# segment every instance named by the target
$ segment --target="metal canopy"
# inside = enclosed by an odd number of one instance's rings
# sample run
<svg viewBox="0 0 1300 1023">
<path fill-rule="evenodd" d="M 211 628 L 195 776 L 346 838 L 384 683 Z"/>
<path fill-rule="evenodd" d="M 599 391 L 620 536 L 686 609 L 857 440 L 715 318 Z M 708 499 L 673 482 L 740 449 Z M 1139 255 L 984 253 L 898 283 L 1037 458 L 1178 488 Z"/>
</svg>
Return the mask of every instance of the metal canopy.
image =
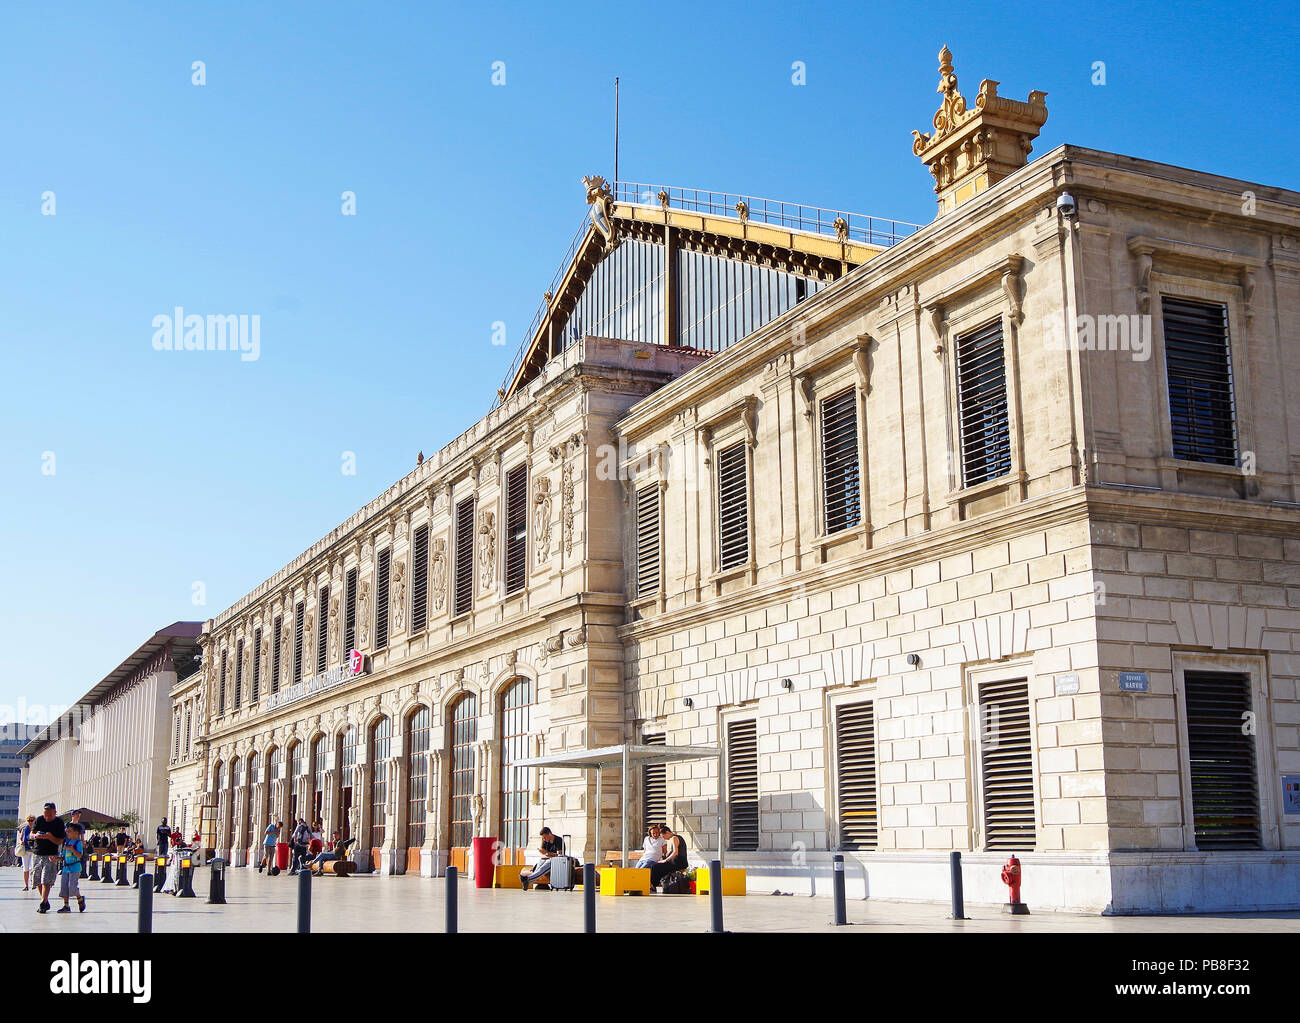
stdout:
<svg viewBox="0 0 1300 1023">
<path fill-rule="evenodd" d="M 711 758 L 721 760 L 722 748 L 705 746 L 677 746 L 622 744 L 516 760 L 512 767 L 551 767 L 588 770 L 597 768 L 596 789 L 594 853 L 598 862 L 600 858 L 601 784 L 600 770 L 615 767 L 621 770 L 621 806 L 623 867 L 628 866 L 628 774 L 631 767 L 653 763 L 666 763 L 674 761 Z M 723 812 L 719 771 L 718 818 L 718 857 L 722 857 Z"/>
</svg>

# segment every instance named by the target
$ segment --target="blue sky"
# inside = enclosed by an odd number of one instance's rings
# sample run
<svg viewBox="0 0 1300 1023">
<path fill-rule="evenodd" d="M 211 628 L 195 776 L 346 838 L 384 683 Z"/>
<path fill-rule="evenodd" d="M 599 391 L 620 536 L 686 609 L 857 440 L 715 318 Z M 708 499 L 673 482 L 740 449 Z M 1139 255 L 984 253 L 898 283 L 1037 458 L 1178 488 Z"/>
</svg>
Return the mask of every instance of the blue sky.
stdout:
<svg viewBox="0 0 1300 1023">
<path fill-rule="evenodd" d="M 216 615 L 407 471 L 484 414 L 584 209 L 580 176 L 612 173 L 612 78 L 622 77 L 622 177 L 633 180 L 725 190 L 922 222 L 934 216 L 930 177 L 910 152 L 910 129 L 930 130 L 940 44 L 950 45 L 963 91 L 972 98 L 985 76 L 1014 98 L 1045 89 L 1050 114 L 1035 154 L 1069 142 L 1293 188 L 1298 149 L 1289 76 L 1300 36 L 1289 5 L 1092 4 L 1066 17 L 1050 5 L 715 4 L 662 4 L 615 8 L 527 4 L 10 4 L 0 45 L 0 335 L 7 387 L 0 408 L 0 638 L 7 663 L 0 677 L 0 705 L 71 703 L 161 625 Z M 152 319 L 179 306 L 190 312 L 261 316 L 260 357 L 154 351 Z M 508 347 L 490 344 L 494 320 L 507 324 Z M 356 216 L 341 215 L 344 190 L 356 193 Z M 807 85 L 791 84 L 793 61 L 804 61 Z M 356 452 L 356 475 L 341 473 L 343 451 Z M 192 85 L 192 62 L 204 61 L 207 84 Z M 492 62 L 504 61 L 506 85 L 492 85 Z M 1094 61 L 1106 62 L 1106 85 L 1092 85 Z M 54 192 L 55 216 L 41 215 L 44 192 Z M 205 585 L 207 605 L 192 603 L 196 581 Z"/>
</svg>

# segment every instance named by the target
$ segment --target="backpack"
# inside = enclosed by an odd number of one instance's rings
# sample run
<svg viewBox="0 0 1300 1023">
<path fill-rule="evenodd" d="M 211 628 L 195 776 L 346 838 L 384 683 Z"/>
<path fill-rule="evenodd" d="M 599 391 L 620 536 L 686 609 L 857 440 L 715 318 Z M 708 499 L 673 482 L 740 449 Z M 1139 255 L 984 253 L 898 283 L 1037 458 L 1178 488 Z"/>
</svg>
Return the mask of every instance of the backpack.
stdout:
<svg viewBox="0 0 1300 1023">
<path fill-rule="evenodd" d="M 690 882 L 684 872 L 676 871 L 662 878 L 661 885 L 663 894 L 690 894 Z"/>
</svg>

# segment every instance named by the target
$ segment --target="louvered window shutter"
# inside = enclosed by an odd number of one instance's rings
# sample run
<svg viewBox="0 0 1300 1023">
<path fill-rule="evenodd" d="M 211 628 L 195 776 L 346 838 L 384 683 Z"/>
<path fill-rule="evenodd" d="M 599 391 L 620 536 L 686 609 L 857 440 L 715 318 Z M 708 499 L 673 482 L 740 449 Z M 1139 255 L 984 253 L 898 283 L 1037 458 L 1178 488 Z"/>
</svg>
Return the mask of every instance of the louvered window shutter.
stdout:
<svg viewBox="0 0 1300 1023">
<path fill-rule="evenodd" d="M 717 460 L 718 488 L 718 504 L 720 515 L 720 568 L 724 570 L 743 565 L 749 560 L 749 520 L 746 451 L 744 442 L 732 445 L 718 453 Z"/>
<path fill-rule="evenodd" d="M 857 420 L 857 396 L 855 388 L 849 388 L 825 400 L 821 404 L 822 457 L 825 530 L 828 535 L 858 525 L 861 520 L 861 502 Z"/>
<path fill-rule="evenodd" d="M 635 593 L 638 598 L 658 593 L 660 587 L 660 552 L 661 548 L 660 529 L 659 488 L 656 483 L 640 488 L 636 493 L 636 578 Z"/>
<path fill-rule="evenodd" d="M 873 702 L 866 701 L 839 706 L 836 711 L 836 743 L 838 811 L 840 847 L 845 850 L 872 850 L 878 847 L 878 813 L 876 751 L 873 709 Z"/>
<path fill-rule="evenodd" d="M 273 619 L 273 625 L 271 677 L 271 693 L 277 693 L 280 687 L 281 675 L 282 642 L 282 617 L 278 616 Z"/>
<path fill-rule="evenodd" d="M 1243 725 L 1252 709 L 1249 674 L 1200 671 L 1188 671 L 1184 673 L 1188 734 L 1188 749 L 1196 849 L 1262 849 L 1254 737 L 1244 732 Z"/>
<path fill-rule="evenodd" d="M 669 823 L 667 815 L 666 780 L 666 763 L 644 764 L 642 770 L 642 788 L 643 828 L 647 829 L 653 825 Z M 642 745 L 653 746 L 664 746 L 667 742 L 664 734 L 644 736 Z"/>
<path fill-rule="evenodd" d="M 305 604 L 300 600 L 295 606 L 294 644 L 293 661 L 293 685 L 302 681 L 304 668 L 303 662 L 303 651 Z"/>
<path fill-rule="evenodd" d="M 377 556 L 377 570 L 375 616 L 375 650 L 381 650 L 387 647 L 388 639 L 391 549 L 385 549 Z"/>
<path fill-rule="evenodd" d="M 758 850 L 759 846 L 759 797 L 756 722 L 752 719 L 730 723 L 727 729 L 727 781 L 729 828 L 729 848 L 738 851 Z"/>
<path fill-rule="evenodd" d="M 242 674 L 244 645 L 244 640 L 240 639 L 237 644 L 233 701 L 233 707 L 238 710 L 242 704 L 242 687 L 243 679 Z"/>
<path fill-rule="evenodd" d="M 513 593 L 525 587 L 527 572 L 527 521 L 528 468 L 526 464 L 521 464 L 508 473 L 506 479 L 506 505 L 505 589 L 507 594 Z"/>
<path fill-rule="evenodd" d="M 1037 840 L 1027 679 L 987 682 L 980 686 L 980 738 L 985 835 L 985 848 L 989 850 L 1033 851 Z"/>
<path fill-rule="evenodd" d="M 1006 474 L 1010 471 L 1010 440 L 1002 323 L 1000 318 L 956 338 L 956 349 L 962 476 L 963 486 L 973 486 Z"/>
<path fill-rule="evenodd" d="M 250 698 L 252 703 L 256 704 L 260 695 L 260 678 L 262 635 L 262 629 L 258 628 L 254 633 L 252 682 Z"/>
<path fill-rule="evenodd" d="M 427 624 L 428 602 L 429 540 L 429 528 L 426 523 L 414 531 L 412 558 L 413 563 L 412 586 L 411 632 L 423 632 Z"/>
<path fill-rule="evenodd" d="M 474 498 L 467 498 L 459 503 L 456 508 L 455 565 L 455 581 L 453 603 L 453 614 L 458 616 L 469 611 L 472 605 L 473 589 L 474 511 Z"/>
<path fill-rule="evenodd" d="M 221 654 L 220 673 L 220 679 L 218 699 L 218 709 L 219 713 L 224 713 L 226 708 L 226 691 L 227 669 L 227 653 L 224 649 Z"/>
<path fill-rule="evenodd" d="M 320 588 L 318 594 L 316 668 L 317 674 L 322 673 L 327 669 L 328 615 L 330 589 L 327 585 Z"/>
<path fill-rule="evenodd" d="M 351 651 L 356 648 L 357 583 L 358 579 L 358 570 L 354 568 L 348 572 L 345 585 L 344 638 L 345 654 L 350 656 Z"/>
<path fill-rule="evenodd" d="M 1179 458 L 1234 466 L 1237 462 L 1234 400 L 1226 305 L 1209 303 L 1164 297 L 1161 301 L 1169 395 L 1173 455 Z"/>
</svg>

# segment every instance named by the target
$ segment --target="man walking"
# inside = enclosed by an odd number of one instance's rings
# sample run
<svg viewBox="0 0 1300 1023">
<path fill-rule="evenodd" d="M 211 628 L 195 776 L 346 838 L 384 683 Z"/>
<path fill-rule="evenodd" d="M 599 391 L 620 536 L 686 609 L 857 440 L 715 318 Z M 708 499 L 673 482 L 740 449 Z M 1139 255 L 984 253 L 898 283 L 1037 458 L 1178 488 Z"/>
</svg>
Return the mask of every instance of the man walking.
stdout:
<svg viewBox="0 0 1300 1023">
<path fill-rule="evenodd" d="M 29 815 L 25 823 L 19 830 L 16 846 L 23 868 L 24 891 L 30 891 L 30 875 L 35 857 L 31 846 L 31 830 L 35 820 L 34 815 Z"/>
<path fill-rule="evenodd" d="M 165 857 L 168 852 L 168 848 L 172 830 L 168 824 L 166 817 L 163 817 L 160 824 L 156 829 L 157 841 L 157 855 Z"/>
<path fill-rule="evenodd" d="M 54 802 L 47 802 L 44 806 L 43 813 L 32 825 L 31 834 L 33 849 L 36 860 L 33 870 L 35 884 L 41 899 L 38 912 L 45 913 L 49 911 L 49 892 L 61 869 L 62 846 L 66 836 L 65 824 L 56 814 L 56 808 Z"/>
</svg>

